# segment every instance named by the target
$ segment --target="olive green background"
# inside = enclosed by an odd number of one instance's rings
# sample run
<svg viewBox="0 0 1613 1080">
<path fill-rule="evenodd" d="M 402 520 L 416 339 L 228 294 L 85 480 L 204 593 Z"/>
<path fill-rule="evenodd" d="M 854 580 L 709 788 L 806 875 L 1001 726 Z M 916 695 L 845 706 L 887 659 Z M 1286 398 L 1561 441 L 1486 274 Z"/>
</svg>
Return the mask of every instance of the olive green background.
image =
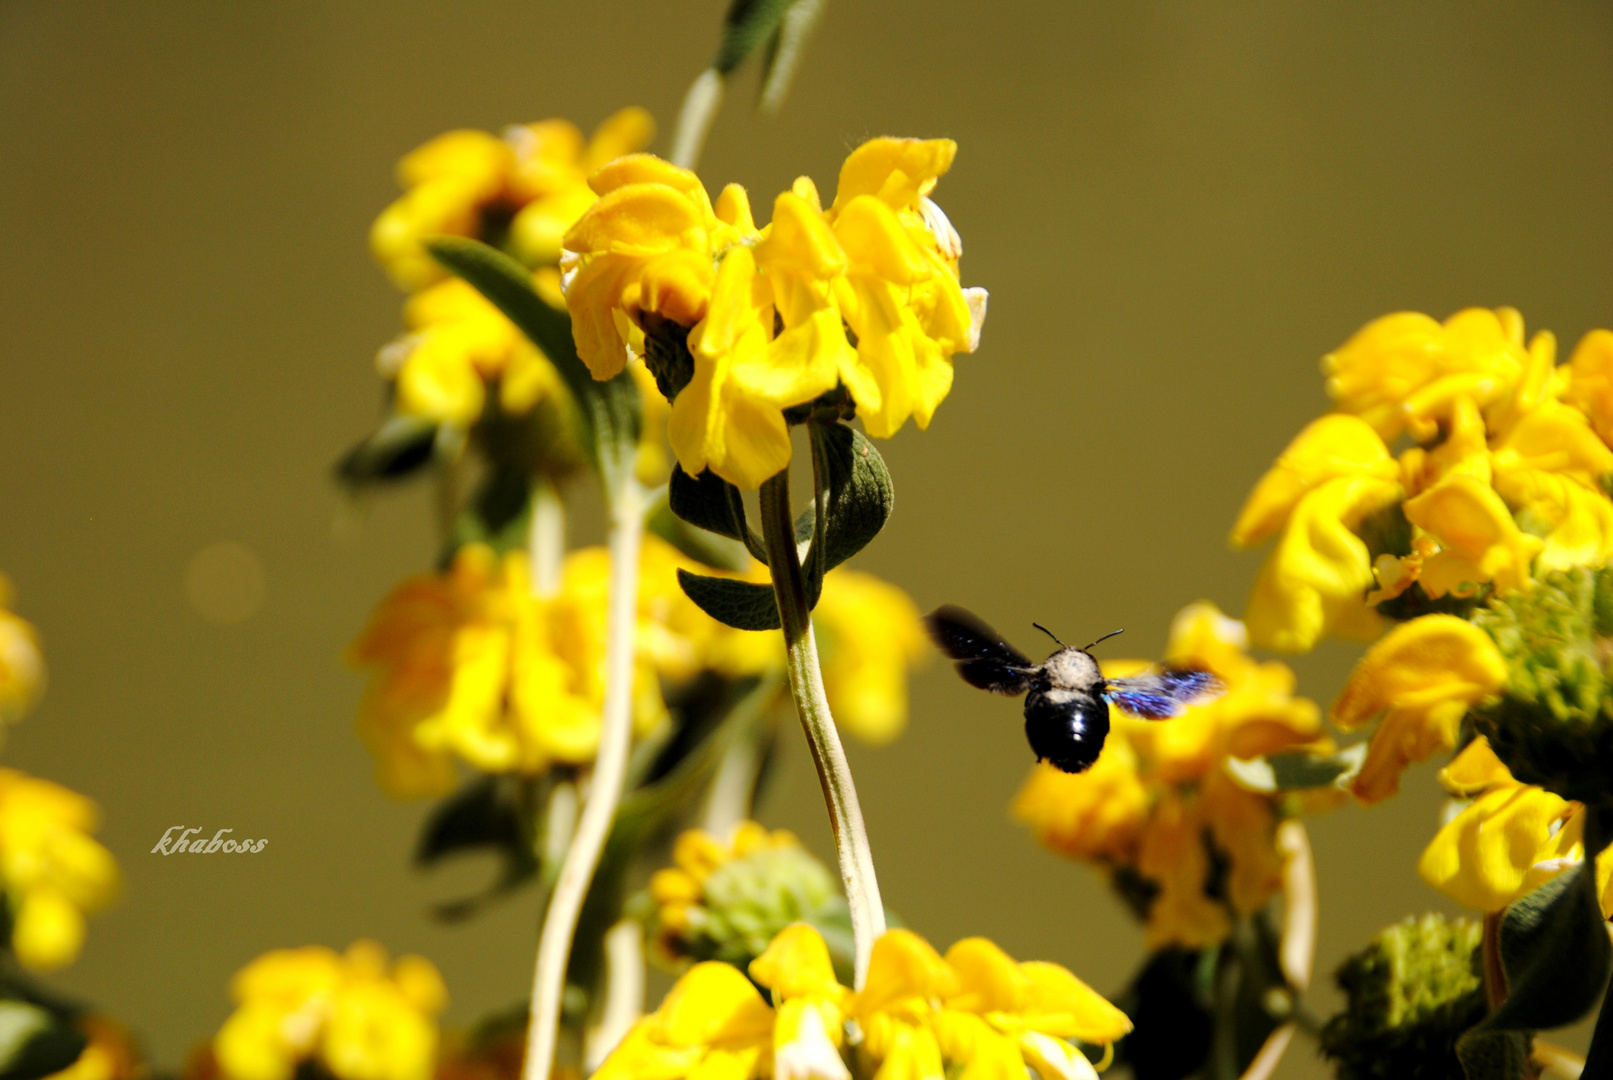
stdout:
<svg viewBox="0 0 1613 1080">
<path fill-rule="evenodd" d="M 684 88 L 712 53 L 721 3 L 111 2 L 0 0 L 0 564 L 44 638 L 52 683 L 42 707 L 11 734 L 0 762 L 54 779 L 98 799 L 126 883 L 120 904 L 93 921 L 83 958 L 55 980 L 144 1032 L 158 1061 L 174 1066 L 226 1016 L 229 974 L 269 947 L 373 937 L 441 965 L 458 1025 L 524 994 L 536 934 L 531 893 L 466 927 L 433 926 L 423 908 L 487 878 L 480 863 L 419 876 L 406 863 L 424 807 L 382 797 L 351 723 L 361 684 L 337 659 L 375 601 L 432 557 L 429 504 L 423 490 L 377 500 L 364 521 L 343 513 L 326 468 L 379 414 L 373 352 L 397 330 L 400 299 L 368 257 L 365 228 L 393 193 L 395 159 L 436 132 L 566 115 L 587 127 L 629 102 L 649 107 L 668 133 Z M 986 334 L 927 433 L 907 429 L 884 447 L 899 493 L 892 525 L 858 563 L 905 586 L 922 606 L 964 603 L 1034 648 L 1033 618 L 1076 641 L 1125 625 L 1106 655 L 1157 655 L 1175 609 L 1204 597 L 1237 614 L 1260 557 L 1228 552 L 1224 537 L 1245 491 L 1294 432 L 1326 406 L 1316 359 L 1368 319 L 1393 310 L 1512 304 L 1571 346 L 1585 330 L 1612 323 L 1613 10 L 1600 3 L 832 3 L 781 117 L 753 114 L 754 72 L 739 78 L 700 168 L 709 185 L 742 181 L 764 217 L 774 193 L 805 172 L 829 192 L 844 153 L 871 134 L 952 136 L 961 151 L 936 194 L 965 240 L 964 282 L 992 290 Z M 1038 849 L 1005 810 L 1030 763 L 1013 704 L 974 693 L 934 662 L 914 682 L 911 729 L 888 749 L 851 748 L 887 902 L 938 945 L 986 933 L 1018 957 L 1059 960 L 1105 991 L 1121 987 L 1142 939 L 1090 870 Z M 1430 766 L 1391 805 L 1340 810 L 1313 825 L 1323 900 L 1316 1008 L 1335 1006 L 1327 974 L 1345 953 L 1391 920 L 1446 904 L 1414 875 L 1440 806 Z M 267 570 L 267 600 L 255 618 L 227 629 L 203 621 L 187 603 L 181 579 L 195 552 L 222 539 L 251 547 Z M 763 816 L 829 853 L 828 829 L 805 756 L 795 746 Z M 270 840 L 255 856 L 163 857 L 148 850 L 175 823 Z M 1298 662 L 1303 693 L 1329 701 L 1357 651 L 1335 643 Z M 1281 1075 L 1320 1075 L 1302 1041 Z"/>
</svg>

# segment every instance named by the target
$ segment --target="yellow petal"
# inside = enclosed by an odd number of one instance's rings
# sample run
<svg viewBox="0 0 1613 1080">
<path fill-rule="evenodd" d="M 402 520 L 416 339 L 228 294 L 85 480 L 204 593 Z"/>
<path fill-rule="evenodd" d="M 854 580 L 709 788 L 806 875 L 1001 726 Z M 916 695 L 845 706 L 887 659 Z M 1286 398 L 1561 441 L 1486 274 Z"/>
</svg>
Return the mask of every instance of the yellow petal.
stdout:
<svg viewBox="0 0 1613 1080">
<path fill-rule="evenodd" d="M 834 207 L 840 210 L 859 196 L 877 196 L 894 210 L 915 204 L 919 196 L 928 193 L 936 179 L 948 171 L 956 154 L 957 144 L 949 139 L 922 140 L 881 137 L 868 140 L 850 154 L 841 167 Z"/>
<path fill-rule="evenodd" d="M 1452 615 L 1426 615 L 1400 625 L 1373 646 L 1359 662 L 1331 711 L 1332 720 L 1346 731 L 1358 728 L 1377 716 L 1383 716 L 1362 769 L 1351 788 L 1363 802 L 1375 802 L 1396 792 L 1404 766 L 1452 745 L 1460 719 L 1470 705 L 1498 691 L 1506 683 L 1506 665 L 1494 644 L 1483 631 Z"/>
<path fill-rule="evenodd" d="M 1331 414 L 1311 423 L 1291 442 L 1249 496 L 1232 530 L 1231 541 L 1235 547 L 1249 547 L 1261 543 L 1283 526 L 1302 497 L 1325 482 L 1339 477 L 1368 476 L 1387 481 L 1398 479 L 1399 470 L 1379 435 L 1366 422 L 1355 416 Z"/>
<path fill-rule="evenodd" d="M 754 981 L 786 998 L 813 997 L 838 1003 L 847 993 L 836 980 L 827 945 L 817 930 L 804 923 L 794 923 L 777 933 L 762 955 L 751 962 L 748 969 Z"/>
</svg>

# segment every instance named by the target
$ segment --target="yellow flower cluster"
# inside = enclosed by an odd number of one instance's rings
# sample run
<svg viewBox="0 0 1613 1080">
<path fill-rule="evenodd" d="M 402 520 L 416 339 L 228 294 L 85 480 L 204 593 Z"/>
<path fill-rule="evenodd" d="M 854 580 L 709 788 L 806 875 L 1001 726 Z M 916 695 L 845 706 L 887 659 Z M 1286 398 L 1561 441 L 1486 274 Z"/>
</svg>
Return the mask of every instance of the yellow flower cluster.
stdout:
<svg viewBox="0 0 1613 1080">
<path fill-rule="evenodd" d="M 1378 606 L 1392 600 L 1411 613 L 1443 599 L 1505 594 L 1528 587 L 1536 571 L 1603 564 L 1613 552 L 1613 504 L 1599 483 L 1613 468 L 1613 350 L 1613 333 L 1595 330 L 1581 341 L 1568 364 L 1557 365 L 1555 337 L 1540 331 L 1526 346 L 1522 318 L 1514 309 L 1466 309 L 1442 323 L 1415 312 L 1386 316 L 1367 325 L 1322 363 L 1337 410 L 1303 430 L 1253 490 L 1231 533 L 1235 546 L 1252 546 L 1277 537 L 1250 598 L 1246 619 L 1255 644 L 1288 651 L 1307 651 L 1326 633 L 1371 639 L 1383 630 Z M 1390 448 L 1403 435 L 1412 442 L 1395 457 Z"/>
<path fill-rule="evenodd" d="M 600 735 L 610 562 L 605 548 L 585 548 L 567 555 L 555 596 L 535 596 L 525 553 L 514 551 L 500 557 L 483 544 L 462 547 L 448 571 L 412 576 L 383 600 L 346 655 L 351 666 L 372 674 L 357 719 L 361 734 L 376 756 L 381 787 L 398 798 L 437 795 L 453 789 L 456 759 L 484 772 L 534 774 L 556 765 L 592 762 Z M 847 730 L 876 743 L 894 738 L 906 721 L 906 671 L 925 654 L 918 610 L 900 590 L 866 574 L 839 568 L 829 573 L 816 619 L 826 640 L 825 684 Z M 682 682 L 704 669 L 735 679 L 783 669 L 784 655 L 778 634 L 735 631 L 704 615 L 681 590 L 676 571 L 695 567 L 669 544 L 646 536 L 641 555 L 634 717 L 636 734 L 650 733 L 667 715 L 660 681 Z"/>
<path fill-rule="evenodd" d="M 36 703 L 43 691 L 45 682 L 45 669 L 37 635 L 32 625 L 9 610 L 12 600 L 12 588 L 8 578 L 0 573 L 0 725 L 13 723 L 22 718 Z"/>
<path fill-rule="evenodd" d="M 396 388 L 395 408 L 401 413 L 467 429 L 481 417 L 492 387 L 501 413 L 523 416 L 544 398 L 570 404 L 563 383 L 547 357 L 505 316 L 469 284 L 456 278 L 434 283 L 411 296 L 404 307 L 406 334 L 382 350 L 378 357 L 379 370 Z"/>
<path fill-rule="evenodd" d="M 647 154 L 625 156 L 601 168 L 588 181 L 600 198 L 565 237 L 561 266 L 579 354 L 597 379 L 611 378 L 634 356 L 685 349 L 693 368 L 665 387 L 673 400 L 668 432 L 677 460 L 691 476 L 709 468 L 739 487 L 754 488 L 788 464 L 791 444 L 782 410 L 806 403 L 843 384 L 870 434 L 888 438 L 911 418 L 925 428 L 952 384 L 952 355 L 975 348 L 985 305 L 984 290 L 962 290 L 957 274 L 962 242 L 929 194 L 950 165 L 957 149 L 952 141 L 878 138 L 861 145 L 844 162 L 834 203 L 824 209 L 813 181 L 803 176 L 775 200 L 771 223 L 758 231 L 744 188 L 730 184 L 713 203 L 697 176 Z"/>
<path fill-rule="evenodd" d="M 783 930 L 749 967 L 750 979 L 732 966 L 712 961 L 696 965 L 678 981 L 657 1011 L 639 1022 L 595 1074 L 596 1080 L 740 1079 L 769 1076 L 776 1080 L 849 1080 L 848 1056 L 857 1062 L 859 1075 L 876 1075 L 881 1080 L 933 1080 L 957 1073 L 971 1077 L 1024 1077 L 1030 1069 L 1044 1080 L 1093 1076 L 1092 1067 L 1075 1043 L 1107 1047 L 1132 1028 L 1126 1016 L 1063 967 L 1048 963 L 1017 963 L 982 937 L 959 941 L 944 957 L 911 931 L 892 930 L 875 942 L 865 988 L 856 993 L 837 983 L 824 940 L 810 927 L 798 923 Z M 758 984 L 772 993 L 771 1006 L 756 990 Z"/>
<path fill-rule="evenodd" d="M 1438 832 L 1419 862 L 1421 877 L 1463 905 L 1484 912 L 1498 912 L 1555 875 L 1583 861 L 1585 810 L 1581 803 L 1567 801 L 1539 787 L 1518 782 L 1481 736 L 1468 745 L 1440 774 L 1440 780 L 1453 797 L 1469 801 Z M 1613 854 L 1603 852 L 1596 860 L 1597 887 L 1604 917 L 1613 917 Z"/>
<path fill-rule="evenodd" d="M 477 130 L 457 130 L 440 135 L 406 155 L 398 165 L 398 179 L 406 193 L 384 210 L 371 228 L 371 249 L 398 287 L 411 291 L 445 278 L 445 271 L 422 249 L 421 240 L 434 235 L 457 235 L 495 242 L 504 238 L 517 257 L 533 267 L 557 262 L 561 238 L 596 199 L 586 177 L 613 158 L 642 149 L 654 136 L 654 120 L 640 108 L 627 108 L 606 119 L 587 142 L 574 124 L 555 118 L 507 129 L 502 138 Z"/>
<path fill-rule="evenodd" d="M 98 812 L 92 801 L 59 785 L 9 769 L 0 769 L 0 885 L 4 888 L 12 922 L 12 948 L 20 963 L 35 970 L 52 970 L 73 962 L 81 949 L 85 932 L 85 915 L 109 903 L 118 890 L 118 871 L 111 853 L 89 835 L 98 825 Z"/>
<path fill-rule="evenodd" d="M 446 989 L 435 966 L 420 956 L 405 955 L 389 966 L 386 951 L 373 941 L 358 941 L 342 954 L 321 946 L 269 951 L 236 974 L 230 990 L 238 1006 L 214 1038 L 213 1049 L 221 1075 L 228 1080 L 290 1080 L 302 1062 L 316 1061 L 338 1080 L 428 1080 L 435 1067 L 438 1033 L 435 1017 L 446 1004 Z"/>
<path fill-rule="evenodd" d="M 406 581 L 384 600 L 349 651 L 349 663 L 373 674 L 358 716 L 361 733 L 378 758 L 382 788 L 397 796 L 441 794 L 453 787 L 455 757 L 484 772 L 541 772 L 556 763 L 583 764 L 593 759 L 600 736 L 609 562 L 604 548 L 581 549 L 567 556 L 555 596 L 535 596 L 525 553 L 515 551 L 500 557 L 484 545 L 466 545 L 446 573 L 420 575 Z M 693 606 L 677 585 L 676 570 L 685 563 L 668 544 L 646 537 L 641 563 L 634 707 L 634 728 L 642 736 L 666 717 L 657 674 L 683 678 L 697 671 L 714 639 L 731 634 Z M 724 660 L 736 669 L 758 661 L 738 645 L 724 651 Z"/>
<path fill-rule="evenodd" d="M 1067 774 L 1045 763 L 1037 765 L 1013 804 L 1013 813 L 1048 847 L 1132 880 L 1142 879 L 1147 897 L 1147 936 L 1151 948 L 1174 944 L 1196 949 L 1225 939 L 1236 915 L 1258 912 L 1280 888 L 1283 858 L 1273 843 L 1280 807 L 1277 796 L 1244 789 L 1226 768 L 1228 758 L 1248 759 L 1320 743 L 1320 713 L 1314 702 L 1293 696 L 1294 674 L 1280 662 L 1257 663 L 1247 655 L 1245 628 L 1206 602 L 1183 608 L 1173 623 L 1166 655 L 1169 663 L 1213 671 L 1227 687 L 1223 696 L 1193 706 L 1168 723 L 1147 722 L 1111 709 L 1111 729 L 1098 760 L 1087 773 Z M 1133 675 L 1146 666 L 1141 660 L 1104 663 L 1106 676 Z M 1211 880 L 1212 866 L 1226 865 L 1225 880 Z"/>
</svg>

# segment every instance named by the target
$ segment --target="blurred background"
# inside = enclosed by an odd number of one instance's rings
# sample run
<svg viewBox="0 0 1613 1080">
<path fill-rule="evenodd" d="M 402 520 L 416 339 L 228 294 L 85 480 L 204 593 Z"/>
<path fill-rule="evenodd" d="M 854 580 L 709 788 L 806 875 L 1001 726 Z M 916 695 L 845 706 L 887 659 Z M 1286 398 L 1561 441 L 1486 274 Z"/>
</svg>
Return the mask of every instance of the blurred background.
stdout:
<svg viewBox="0 0 1613 1080">
<path fill-rule="evenodd" d="M 385 799 L 352 726 L 361 683 L 339 660 L 375 602 L 435 551 L 424 487 L 345 512 L 328 465 L 379 416 L 374 351 L 397 332 L 401 299 L 371 262 L 364 239 L 403 153 L 443 130 L 569 116 L 587 129 L 626 103 L 650 108 L 667 138 L 685 87 L 712 55 L 723 0 L 570 4 L 506 0 L 220 3 L 0 1 L 0 560 L 43 639 L 52 683 L 41 708 L 11 734 L 0 760 L 96 798 L 125 879 L 122 901 L 94 921 L 79 963 L 53 981 L 135 1027 L 159 1063 L 173 1067 L 227 1015 L 229 975 L 266 948 L 370 937 L 437 962 L 453 997 L 448 1022 L 460 1026 L 525 994 L 536 940 L 536 897 L 527 891 L 467 926 L 435 926 L 424 909 L 488 878 L 491 866 L 471 863 L 421 877 L 407 863 L 425 806 Z M 832 0 L 780 118 L 753 115 L 753 71 L 738 79 L 700 167 L 709 187 L 741 181 L 762 209 L 800 172 L 830 192 L 844 153 L 870 135 L 951 136 L 961 152 L 936 194 L 965 240 L 964 283 L 992 291 L 986 334 L 927 433 L 909 428 L 883 447 L 899 492 L 892 525 L 856 564 L 903 585 L 923 608 L 960 602 L 1033 647 L 1032 618 L 1077 641 L 1126 626 L 1110 655 L 1158 655 L 1174 611 L 1205 598 L 1238 615 L 1260 556 L 1229 552 L 1224 536 L 1246 491 L 1295 431 L 1326 407 L 1317 359 L 1377 314 L 1512 304 L 1567 346 L 1613 320 L 1613 10 L 1602 4 L 975 3 Z M 979 696 L 935 661 L 915 681 L 909 732 L 887 749 L 850 747 L 888 904 L 937 945 L 985 933 L 1017 957 L 1058 960 L 1104 991 L 1119 990 L 1142 953 L 1142 936 L 1091 870 L 1039 849 L 1006 811 L 1030 764 L 1015 703 Z M 1447 904 L 1414 873 L 1440 808 L 1431 765 L 1388 805 L 1338 811 L 1312 824 L 1323 902 L 1315 1009 L 1335 1009 L 1330 970 L 1390 921 Z M 827 820 L 803 749 L 794 744 L 761 816 L 832 856 Z M 173 824 L 269 839 L 261 854 L 186 860 L 148 853 Z M 1297 661 L 1302 693 L 1328 703 L 1358 650 L 1335 643 Z M 1309 1042 L 1296 1041 L 1280 1076 L 1322 1076 Z"/>
</svg>

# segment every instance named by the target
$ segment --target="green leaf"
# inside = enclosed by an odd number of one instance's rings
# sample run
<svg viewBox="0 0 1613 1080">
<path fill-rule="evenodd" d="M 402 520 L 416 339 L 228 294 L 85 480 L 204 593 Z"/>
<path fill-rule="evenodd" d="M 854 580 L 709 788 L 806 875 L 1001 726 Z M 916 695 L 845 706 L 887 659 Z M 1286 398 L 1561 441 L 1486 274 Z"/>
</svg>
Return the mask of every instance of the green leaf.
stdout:
<svg viewBox="0 0 1613 1080">
<path fill-rule="evenodd" d="M 817 463 L 825 475 L 819 480 L 827 489 L 825 521 L 821 534 L 813 543 L 824 543 L 824 569 L 832 569 L 860 551 L 882 530 L 893 508 L 893 488 L 888 470 L 880 454 L 860 432 L 841 423 L 826 425 L 813 423 L 811 432 Z M 804 562 L 810 570 L 815 560 L 810 554 Z"/>
<path fill-rule="evenodd" d="M 609 486 L 629 475 L 641 426 L 640 402 L 636 384 L 625 370 L 609 380 L 596 381 L 576 353 L 569 315 L 548 305 L 535 291 L 530 272 L 516 260 L 479 241 L 461 237 L 439 236 L 425 240 L 426 248 L 438 262 L 476 288 L 541 349 L 559 373 L 578 404 L 590 457 Z"/>
<path fill-rule="evenodd" d="M 483 893 L 436 905 L 432 913 L 443 922 L 458 922 L 483 910 L 491 901 L 509 892 L 534 876 L 539 868 L 532 830 L 533 812 L 518 783 L 506 778 L 486 777 L 467 784 L 436 807 L 427 820 L 418 839 L 414 859 L 417 866 L 427 869 L 454 855 L 483 851 L 497 855 L 503 865 L 498 880 Z"/>
<path fill-rule="evenodd" d="M 724 537 L 743 541 L 747 530 L 738 489 L 707 468 L 696 477 L 690 477 L 679 465 L 675 465 L 668 484 L 668 502 L 673 513 L 689 524 Z"/>
<path fill-rule="evenodd" d="M 438 432 L 437 424 L 417 417 L 394 415 L 387 418 L 377 430 L 354 446 L 337 461 L 334 470 L 338 482 L 353 493 L 373 487 L 414 477 L 431 462 Z"/>
<path fill-rule="evenodd" d="M 1500 951 L 1509 986 L 1507 999 L 1485 1022 L 1485 1026 L 1516 1029 L 1546 1029 L 1570 1024 L 1581 1018 L 1595 1005 L 1613 967 L 1613 953 L 1600 908 L 1593 863 L 1582 862 L 1509 906 L 1500 925 Z"/>
<path fill-rule="evenodd" d="M 1332 754 L 1319 756 L 1300 752 L 1276 754 L 1264 758 L 1248 760 L 1228 757 L 1226 769 L 1240 785 L 1250 791 L 1266 794 L 1344 785 L 1358 773 L 1365 759 L 1367 743 L 1363 742 Z"/>
<path fill-rule="evenodd" d="M 26 1001 L 0 1000 L 0 1080 L 34 1080 L 57 1073 L 76 1062 L 87 1044 L 86 1038 L 69 1016 Z"/>
<path fill-rule="evenodd" d="M 758 48 L 768 43 L 776 34 L 792 0 L 733 0 L 724 18 L 720 43 L 713 67 L 724 76 L 729 75 Z"/>
<path fill-rule="evenodd" d="M 1589 858 L 1510 905 L 1501 920 L 1499 947 L 1507 978 L 1508 994 L 1502 1005 L 1457 1041 L 1457 1052 L 1470 1080 L 1508 1080 L 1523 1076 L 1522 1058 L 1527 1056 L 1527 1032 L 1564 1026 L 1580 1019 L 1597 1003 L 1613 967 L 1613 952 L 1600 910 L 1593 863 Z"/>
<path fill-rule="evenodd" d="M 678 575 L 680 585 L 693 602 L 714 619 L 737 629 L 756 631 L 775 630 L 781 628 L 781 620 L 772 586 L 732 579 L 702 576 L 680 569 Z"/>
</svg>

